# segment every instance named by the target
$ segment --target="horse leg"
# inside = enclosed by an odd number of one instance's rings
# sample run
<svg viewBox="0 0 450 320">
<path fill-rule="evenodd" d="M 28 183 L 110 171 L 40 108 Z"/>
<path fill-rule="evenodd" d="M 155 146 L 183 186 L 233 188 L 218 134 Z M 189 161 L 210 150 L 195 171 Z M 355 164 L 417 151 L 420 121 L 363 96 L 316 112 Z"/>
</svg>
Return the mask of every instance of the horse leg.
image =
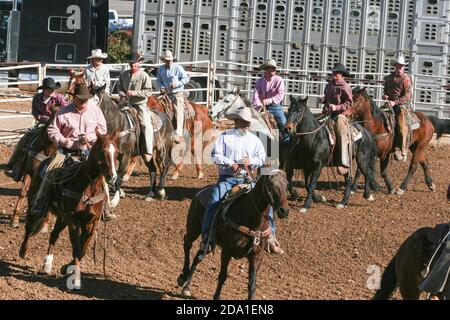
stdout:
<svg viewBox="0 0 450 320">
<path fill-rule="evenodd" d="M 371 169 L 367 163 L 363 162 L 359 164 L 358 163 L 358 167 L 357 171 L 361 172 L 363 175 L 365 180 L 363 197 L 369 201 L 374 201 L 374 197 L 371 193 L 371 184 L 370 184 L 372 172 L 371 173 Z"/>
<path fill-rule="evenodd" d="M 190 251 L 192 247 L 193 242 L 197 239 L 200 234 L 201 233 L 200 228 L 196 228 L 195 233 L 193 233 L 193 230 L 188 230 L 185 236 L 184 237 L 184 243 L 183 247 L 184 251 L 184 261 L 183 270 L 182 272 L 177 279 L 177 283 L 179 287 L 184 287 L 186 284 L 188 276 L 190 272 Z"/>
<path fill-rule="evenodd" d="M 149 193 L 145 196 L 145 201 L 152 201 L 154 197 L 155 199 L 156 193 L 155 194 L 156 189 L 156 184 L 157 170 L 155 165 L 153 161 L 153 159 L 150 161 L 145 161 L 145 158 L 143 157 L 144 162 L 149 172 L 150 178 L 150 189 Z"/>
<path fill-rule="evenodd" d="M 166 195 L 165 190 L 165 185 L 168 172 L 169 168 L 169 164 L 167 163 L 163 163 L 161 166 L 160 174 L 160 178 L 158 188 L 158 194 L 161 200 L 165 199 Z"/>
<path fill-rule="evenodd" d="M 359 166 L 357 166 L 357 167 L 354 180 L 353 179 L 352 192 L 356 192 L 357 190 L 360 177 L 361 173 L 361 170 Z"/>
<path fill-rule="evenodd" d="M 81 247 L 80 256 L 80 260 L 84 257 L 88 249 L 94 235 L 97 229 L 98 223 L 98 215 L 94 220 L 94 221 L 86 225 L 83 229 L 81 236 L 80 243 Z"/>
<path fill-rule="evenodd" d="M 349 172 L 344 176 L 345 178 L 345 187 L 344 196 L 343 198 L 336 207 L 336 208 L 341 209 L 345 207 L 349 202 L 349 198 L 351 191 L 352 182 L 352 178 L 350 172 Z"/>
<path fill-rule="evenodd" d="M 431 177 L 430 172 L 428 165 L 428 163 L 424 153 L 422 153 L 422 154 L 420 157 L 419 162 L 421 165 L 424 172 L 425 180 L 426 183 L 430 190 L 430 191 L 434 192 L 436 189 L 436 188 Z"/>
<path fill-rule="evenodd" d="M 197 178 L 198 179 L 203 179 L 204 175 L 202 165 L 200 164 L 196 164 Z"/>
<path fill-rule="evenodd" d="M 17 228 L 19 227 L 20 219 L 20 210 L 22 207 L 28 193 L 31 182 L 31 176 L 27 174 L 28 175 L 25 175 L 21 189 L 19 190 L 19 194 L 18 199 L 15 206 L 13 216 L 11 217 L 10 226 L 13 228 Z"/>
<path fill-rule="evenodd" d="M 220 300 L 220 296 L 222 288 L 227 278 L 227 272 L 229 263 L 232 257 L 228 255 L 225 251 L 226 250 L 222 250 L 221 257 L 221 267 L 220 272 L 218 278 L 218 283 L 213 299 L 216 300 Z"/>
<path fill-rule="evenodd" d="M 259 253 L 254 255 L 250 257 L 248 257 L 249 266 L 248 283 L 248 300 L 254 300 L 255 296 L 256 286 L 256 279 L 257 273 L 261 265 L 263 257 L 262 252 Z"/>
<path fill-rule="evenodd" d="M 125 197 L 125 193 L 121 190 L 122 182 L 124 181 L 123 178 L 125 177 L 130 166 L 133 166 L 133 164 L 129 165 L 130 161 L 130 157 L 128 153 L 124 152 L 119 162 L 118 175 L 118 176 L 114 184 L 114 195 L 111 200 L 109 205 L 113 208 L 117 207 L 120 201 L 120 197 Z M 133 162 L 134 160 L 137 164 L 137 157 L 133 157 L 131 160 Z"/>
<path fill-rule="evenodd" d="M 305 170 L 305 182 L 307 186 L 306 188 L 308 193 L 307 196 L 306 200 L 304 204 L 300 210 L 300 213 L 306 213 L 307 211 L 311 206 L 313 199 L 313 195 L 315 191 L 317 185 L 317 181 L 320 175 L 321 167 L 319 166 L 315 168 L 314 168 L 312 172 L 306 172 Z"/>
<path fill-rule="evenodd" d="M 294 172 L 293 168 L 292 168 L 286 164 L 286 172 L 288 184 L 288 190 L 293 200 L 298 200 L 299 198 L 299 196 L 294 186 L 293 185 L 292 180 Z"/>
<path fill-rule="evenodd" d="M 72 289 L 81 289 L 81 280 L 80 261 L 81 253 L 80 234 L 80 230 L 77 226 L 74 221 L 71 221 L 69 225 L 69 233 L 70 241 L 72 246 L 72 250 L 73 260 L 69 264 L 65 265 L 61 268 L 61 273 L 66 274 L 72 271 L 74 272 L 73 285 Z"/>
<path fill-rule="evenodd" d="M 402 184 L 397 192 L 398 195 L 403 195 L 406 191 L 410 180 L 414 174 L 418 166 L 418 164 L 419 150 L 414 147 L 412 147 L 413 154 L 408 173 Z"/>
<path fill-rule="evenodd" d="M 198 250 L 194 258 L 188 274 L 187 275 L 186 279 L 185 284 L 182 290 L 182 294 L 186 296 L 191 296 L 191 289 L 190 289 L 192 281 L 192 277 L 198 264 L 203 260 L 205 256 L 204 252 L 201 251 L 203 250 Z"/>
<path fill-rule="evenodd" d="M 134 169 L 138 162 L 139 158 L 138 156 L 134 156 L 133 158 L 132 156 L 125 171 L 125 174 L 123 175 L 122 182 L 128 182 L 134 170 Z"/>
<path fill-rule="evenodd" d="M 388 167 L 390 159 L 389 155 L 387 155 L 384 159 L 380 159 L 380 171 L 381 175 L 385 182 L 388 189 L 388 193 L 390 194 L 394 194 L 395 192 L 394 187 L 391 180 L 388 175 Z"/>
<path fill-rule="evenodd" d="M 67 225 L 64 221 L 59 215 L 52 231 L 50 235 L 49 242 L 49 244 L 46 256 L 44 258 L 44 264 L 41 271 L 47 274 L 50 275 L 52 271 L 53 256 L 53 252 L 54 246 L 58 239 L 61 232 L 66 226 Z"/>
</svg>

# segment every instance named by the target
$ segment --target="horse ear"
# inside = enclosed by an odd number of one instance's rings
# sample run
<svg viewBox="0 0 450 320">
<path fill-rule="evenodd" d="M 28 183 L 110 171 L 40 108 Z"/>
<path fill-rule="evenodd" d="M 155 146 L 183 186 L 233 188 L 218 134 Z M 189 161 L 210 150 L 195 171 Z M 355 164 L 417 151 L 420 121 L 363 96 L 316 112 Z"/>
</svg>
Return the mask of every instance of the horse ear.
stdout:
<svg viewBox="0 0 450 320">
<path fill-rule="evenodd" d="M 104 136 L 105 135 L 101 134 L 99 130 L 98 129 L 97 127 L 95 130 L 96 135 L 98 139 L 102 139 Z"/>
<path fill-rule="evenodd" d="M 308 101 L 309 96 L 306 96 L 302 99 L 300 100 L 305 103 Z"/>
<path fill-rule="evenodd" d="M 290 95 L 290 98 L 289 96 L 291 104 L 296 103 L 296 100 L 294 96 Z"/>
<path fill-rule="evenodd" d="M 116 142 L 119 140 L 120 136 L 120 130 L 117 129 L 116 128 L 112 134 L 112 140 Z"/>
<path fill-rule="evenodd" d="M 237 87 L 235 89 L 235 94 L 236 96 L 240 95 L 240 89 L 241 88 Z"/>
</svg>

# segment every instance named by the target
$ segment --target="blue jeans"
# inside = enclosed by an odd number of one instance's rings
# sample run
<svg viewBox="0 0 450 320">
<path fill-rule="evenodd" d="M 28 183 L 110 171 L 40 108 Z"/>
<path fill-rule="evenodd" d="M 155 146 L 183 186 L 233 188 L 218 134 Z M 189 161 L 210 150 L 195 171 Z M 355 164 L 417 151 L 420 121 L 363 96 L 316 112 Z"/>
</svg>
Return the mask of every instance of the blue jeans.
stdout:
<svg viewBox="0 0 450 320">
<path fill-rule="evenodd" d="M 289 140 L 289 135 L 286 130 L 285 127 L 287 120 L 281 105 L 279 104 L 272 104 L 267 107 L 268 111 L 273 115 L 281 134 L 283 142 L 288 142 Z"/>
<path fill-rule="evenodd" d="M 244 183 L 244 179 L 234 178 L 235 177 L 220 176 L 218 182 L 213 188 L 211 196 L 210 202 L 206 210 L 202 225 L 202 235 L 203 239 L 206 239 L 209 232 L 214 219 L 214 217 L 220 204 L 222 199 L 225 195 L 227 191 L 231 190 L 234 185 Z M 274 209 L 270 208 L 269 213 L 269 223 L 272 230 L 274 236 L 276 231 L 275 226 L 273 219 L 273 210 Z"/>
</svg>

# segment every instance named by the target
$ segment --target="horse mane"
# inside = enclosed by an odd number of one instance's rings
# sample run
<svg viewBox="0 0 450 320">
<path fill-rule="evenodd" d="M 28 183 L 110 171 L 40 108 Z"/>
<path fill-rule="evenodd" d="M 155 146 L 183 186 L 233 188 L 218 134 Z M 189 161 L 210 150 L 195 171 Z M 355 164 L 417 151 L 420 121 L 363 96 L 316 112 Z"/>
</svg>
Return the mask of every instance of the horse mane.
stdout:
<svg viewBox="0 0 450 320">
<path fill-rule="evenodd" d="M 384 116 L 383 112 L 379 109 L 372 97 L 366 92 L 365 92 L 361 95 L 367 99 L 369 100 L 370 107 L 371 109 L 371 113 L 373 117 L 383 122 L 384 120 Z"/>
</svg>

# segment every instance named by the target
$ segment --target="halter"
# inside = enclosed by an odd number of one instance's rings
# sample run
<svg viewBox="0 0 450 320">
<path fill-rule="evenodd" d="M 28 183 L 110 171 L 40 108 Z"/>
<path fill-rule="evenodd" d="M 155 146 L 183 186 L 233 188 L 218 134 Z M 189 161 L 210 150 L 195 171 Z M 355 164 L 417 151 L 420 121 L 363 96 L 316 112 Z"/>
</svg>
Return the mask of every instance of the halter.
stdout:
<svg viewBox="0 0 450 320">
<path fill-rule="evenodd" d="M 221 118 L 222 116 L 223 115 L 231 108 L 240 96 L 238 94 L 236 97 L 229 106 L 222 110 L 223 111 L 218 112 L 217 117 L 217 118 Z"/>
</svg>

